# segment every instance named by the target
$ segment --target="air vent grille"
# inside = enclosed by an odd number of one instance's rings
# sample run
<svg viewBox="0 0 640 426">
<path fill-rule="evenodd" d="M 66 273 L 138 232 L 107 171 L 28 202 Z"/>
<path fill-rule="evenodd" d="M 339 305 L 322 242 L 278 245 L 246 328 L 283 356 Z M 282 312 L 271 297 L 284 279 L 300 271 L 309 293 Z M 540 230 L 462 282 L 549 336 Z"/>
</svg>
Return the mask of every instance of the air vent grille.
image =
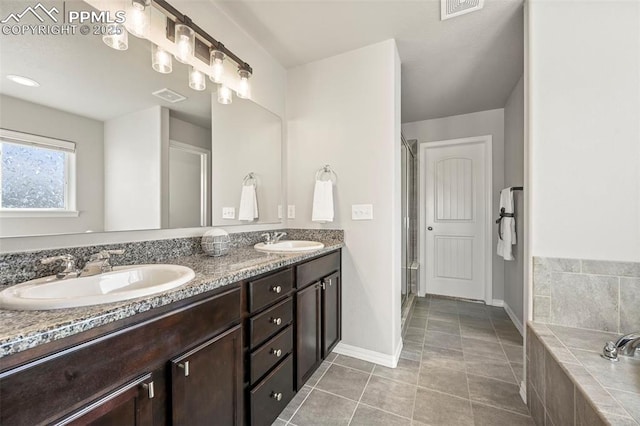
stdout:
<svg viewBox="0 0 640 426">
<path fill-rule="evenodd" d="M 173 103 L 177 103 L 183 101 L 187 99 L 186 97 L 178 93 L 167 88 L 166 88 L 153 92 L 152 94 L 168 102 Z"/>
<path fill-rule="evenodd" d="M 484 4 L 484 0 L 441 0 L 441 20 L 445 20 L 468 13 L 482 9 Z"/>
</svg>

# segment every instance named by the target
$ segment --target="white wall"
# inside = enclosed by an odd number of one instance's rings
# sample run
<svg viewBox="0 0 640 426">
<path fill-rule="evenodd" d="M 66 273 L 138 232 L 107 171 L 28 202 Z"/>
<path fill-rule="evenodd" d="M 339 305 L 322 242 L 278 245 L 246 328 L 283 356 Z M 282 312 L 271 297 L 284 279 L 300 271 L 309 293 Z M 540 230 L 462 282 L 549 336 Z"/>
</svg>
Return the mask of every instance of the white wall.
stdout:
<svg viewBox="0 0 640 426">
<path fill-rule="evenodd" d="M 492 190 L 493 200 L 492 218 L 487 218 L 490 220 L 498 217 L 499 192 L 504 186 L 504 109 L 499 109 L 491 110 L 443 118 L 407 123 L 402 124 L 402 130 L 406 139 L 417 139 L 419 144 L 445 140 L 486 135 L 492 135 L 493 153 L 492 157 L 493 169 L 493 186 Z M 493 241 L 492 249 L 493 281 L 493 300 L 501 300 L 504 296 L 504 260 L 496 255 L 497 245 L 497 225 L 494 224 L 494 232 L 489 236 Z"/>
<path fill-rule="evenodd" d="M 104 178 L 105 186 L 105 230 L 112 231 L 151 229 L 160 228 L 162 216 L 161 207 L 162 184 L 161 180 L 162 118 L 162 108 L 158 106 L 154 107 L 109 120 L 104 123 L 104 161 L 106 165 Z"/>
<path fill-rule="evenodd" d="M 509 96 L 504 109 L 504 187 L 524 186 L 524 84 L 522 76 Z M 521 324 L 525 324 L 523 309 L 524 267 L 526 260 L 524 256 L 525 241 L 524 226 L 524 217 L 525 213 L 524 202 L 525 196 L 524 192 L 517 191 L 513 192 L 516 217 L 516 226 L 517 244 L 513 247 L 515 261 L 504 261 L 504 299 L 505 303 L 517 317 Z"/>
<path fill-rule="evenodd" d="M 344 228 L 346 246 L 343 251 L 343 346 L 354 347 L 379 357 L 378 361 L 392 363 L 400 344 L 400 107 L 400 64 L 395 41 L 390 40 L 291 69 L 288 75 L 287 106 L 288 156 L 288 201 L 296 206 L 296 218 L 287 222 L 289 227 Z M 336 221 L 325 226 L 311 221 L 312 195 L 316 169 L 329 163 L 339 176 L 334 190 Z M 373 204 L 373 221 L 351 221 L 351 204 Z"/>
<path fill-rule="evenodd" d="M 550 1 L 532 0 L 529 6 L 530 47 L 529 84 L 531 129 L 530 134 L 532 256 L 581 258 L 640 262 L 640 1 Z"/>
<path fill-rule="evenodd" d="M 211 130 L 185 121 L 172 116 L 170 111 L 169 126 L 169 139 L 178 142 L 191 145 L 206 150 L 211 150 Z"/>
<path fill-rule="evenodd" d="M 76 142 L 76 208 L 79 212 L 79 217 L 55 218 L 0 218 L 0 236 L 4 237 L 26 235 L 76 233 L 90 231 L 99 232 L 103 230 L 103 165 L 102 161 L 103 141 L 103 126 L 102 122 L 0 94 L 0 127 L 7 129 Z"/>
</svg>

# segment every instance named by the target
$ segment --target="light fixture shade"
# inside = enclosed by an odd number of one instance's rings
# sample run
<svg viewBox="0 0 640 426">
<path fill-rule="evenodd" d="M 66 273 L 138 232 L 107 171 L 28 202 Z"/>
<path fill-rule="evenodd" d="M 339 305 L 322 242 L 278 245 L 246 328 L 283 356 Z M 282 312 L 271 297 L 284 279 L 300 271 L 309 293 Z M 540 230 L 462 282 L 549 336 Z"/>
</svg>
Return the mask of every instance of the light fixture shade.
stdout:
<svg viewBox="0 0 640 426">
<path fill-rule="evenodd" d="M 231 104 L 233 99 L 232 96 L 232 91 L 226 86 L 222 84 L 218 86 L 218 102 L 222 104 Z"/>
<path fill-rule="evenodd" d="M 178 61 L 183 63 L 188 64 L 193 55 L 195 42 L 195 31 L 188 26 L 183 24 L 175 24 L 175 34 L 176 52 L 175 56 Z"/>
<path fill-rule="evenodd" d="M 102 39 L 105 44 L 110 47 L 117 50 L 128 50 L 128 33 L 123 25 L 110 25 L 107 29 L 107 35 L 104 35 Z"/>
<path fill-rule="evenodd" d="M 135 36 L 141 38 L 149 38 L 150 32 L 150 18 L 151 11 L 150 4 L 150 0 L 131 0 L 126 12 L 126 17 L 125 26 L 130 33 Z"/>
<path fill-rule="evenodd" d="M 240 77 L 240 80 L 237 92 L 237 96 L 240 98 L 246 99 L 250 98 L 250 87 L 249 80 L 251 73 L 246 69 L 241 68 L 237 71 Z"/>
<path fill-rule="evenodd" d="M 212 50 L 210 54 L 211 73 L 209 77 L 212 82 L 219 83 L 222 81 L 222 77 L 224 72 L 224 65 L 223 63 L 225 58 L 225 54 L 221 51 L 217 50 Z"/>
<path fill-rule="evenodd" d="M 160 47 L 152 43 L 152 66 L 154 70 L 160 73 L 167 74 L 172 72 L 172 55 L 161 47 Z"/>
<path fill-rule="evenodd" d="M 193 89 L 198 91 L 202 91 L 206 89 L 206 79 L 204 73 L 191 66 L 189 68 L 189 87 Z"/>
</svg>

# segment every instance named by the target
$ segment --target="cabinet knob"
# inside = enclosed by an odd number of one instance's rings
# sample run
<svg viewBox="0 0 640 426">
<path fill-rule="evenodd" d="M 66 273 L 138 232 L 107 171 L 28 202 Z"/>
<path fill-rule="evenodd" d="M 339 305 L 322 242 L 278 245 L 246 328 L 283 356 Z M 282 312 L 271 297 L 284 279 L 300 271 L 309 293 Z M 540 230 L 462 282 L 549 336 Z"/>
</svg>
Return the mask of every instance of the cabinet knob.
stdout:
<svg viewBox="0 0 640 426">
<path fill-rule="evenodd" d="M 283 395 L 282 394 L 282 393 L 273 391 L 271 394 L 271 398 L 275 399 L 277 401 L 281 401 Z"/>
<path fill-rule="evenodd" d="M 154 382 L 152 381 L 148 383 L 144 383 L 141 385 L 143 389 L 144 389 L 147 391 L 149 400 L 150 399 L 153 399 L 155 395 Z"/>
<path fill-rule="evenodd" d="M 272 323 L 276 325 L 281 325 L 282 321 L 283 320 L 279 317 L 277 318 L 272 318 L 270 319 L 271 323 Z"/>
<path fill-rule="evenodd" d="M 281 293 L 282 289 L 282 287 L 278 285 L 279 286 L 273 286 L 271 289 L 271 291 L 278 294 Z"/>
<path fill-rule="evenodd" d="M 282 353 L 282 350 L 280 349 L 273 349 L 272 347 L 271 352 L 271 354 L 275 355 L 276 357 L 280 357 Z"/>
<path fill-rule="evenodd" d="M 184 376 L 187 377 L 189 376 L 190 372 L 190 366 L 189 361 L 185 361 L 184 363 L 180 363 L 179 362 L 178 367 L 184 370 Z"/>
</svg>

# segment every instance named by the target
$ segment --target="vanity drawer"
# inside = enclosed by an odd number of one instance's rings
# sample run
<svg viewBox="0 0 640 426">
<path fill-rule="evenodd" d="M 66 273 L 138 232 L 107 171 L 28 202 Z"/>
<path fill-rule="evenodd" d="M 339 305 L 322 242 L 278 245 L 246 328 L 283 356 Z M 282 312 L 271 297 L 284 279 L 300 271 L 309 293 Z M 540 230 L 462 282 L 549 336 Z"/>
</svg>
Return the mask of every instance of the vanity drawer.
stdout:
<svg viewBox="0 0 640 426">
<path fill-rule="evenodd" d="M 289 325 L 292 321 L 293 317 L 293 306 L 292 299 L 290 298 L 284 301 L 264 312 L 249 319 L 250 341 L 250 347 L 254 348 Z"/>
<path fill-rule="evenodd" d="M 340 251 L 338 251 L 300 265 L 296 267 L 297 277 L 297 288 L 301 289 L 309 285 L 318 281 L 336 271 L 340 270 Z"/>
<path fill-rule="evenodd" d="M 293 370 L 293 356 L 289 355 L 280 365 L 250 392 L 250 413 L 252 426 L 271 425 L 272 423 L 287 405 L 294 395 Z"/>
<path fill-rule="evenodd" d="M 293 269 L 288 269 L 277 273 L 273 274 L 261 279 L 249 282 L 249 312 L 254 312 L 267 305 L 287 296 L 290 291 L 293 287 Z"/>
<path fill-rule="evenodd" d="M 289 326 L 284 330 L 250 355 L 250 383 L 253 384 L 259 380 L 262 376 L 280 361 L 285 358 L 288 354 L 292 352 L 293 346 L 293 326 Z"/>
</svg>

